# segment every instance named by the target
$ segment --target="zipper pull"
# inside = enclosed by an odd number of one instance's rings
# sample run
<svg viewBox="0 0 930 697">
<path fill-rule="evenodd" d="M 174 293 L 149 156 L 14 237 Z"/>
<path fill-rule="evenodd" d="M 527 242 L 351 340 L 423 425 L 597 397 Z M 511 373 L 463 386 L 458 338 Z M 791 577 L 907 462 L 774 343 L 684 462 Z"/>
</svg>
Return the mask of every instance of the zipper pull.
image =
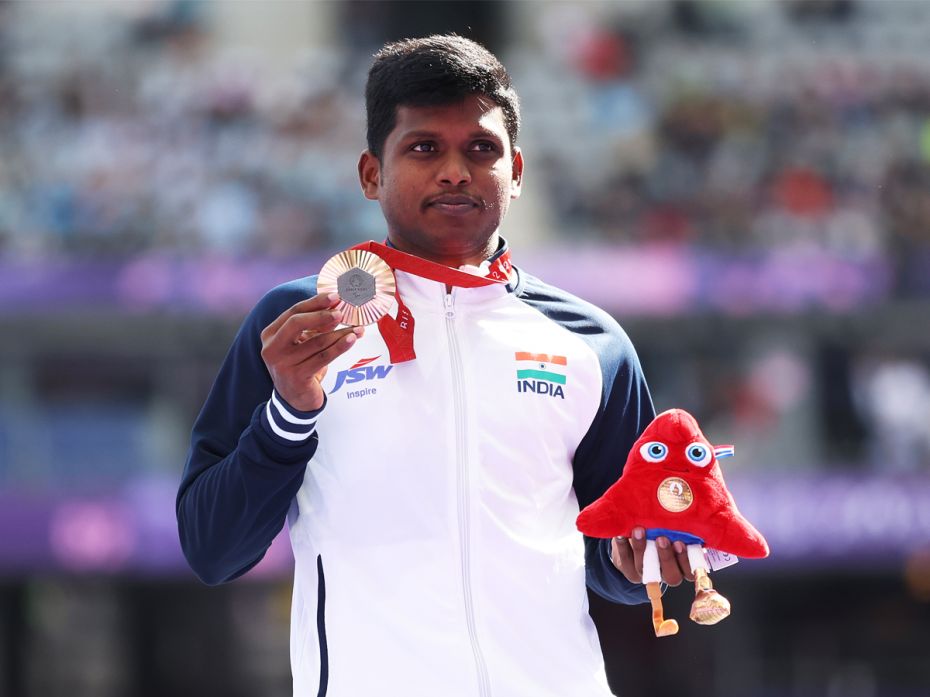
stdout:
<svg viewBox="0 0 930 697">
<path fill-rule="evenodd" d="M 447 293 L 444 297 L 445 313 L 447 318 L 451 318 L 454 317 L 453 298 L 452 293 Z"/>
</svg>

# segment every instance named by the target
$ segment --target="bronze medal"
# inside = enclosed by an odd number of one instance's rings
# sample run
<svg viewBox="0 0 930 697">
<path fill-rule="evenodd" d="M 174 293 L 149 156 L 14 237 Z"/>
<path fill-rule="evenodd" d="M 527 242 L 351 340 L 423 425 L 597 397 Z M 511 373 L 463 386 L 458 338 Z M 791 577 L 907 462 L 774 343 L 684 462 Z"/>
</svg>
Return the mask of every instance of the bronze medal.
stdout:
<svg viewBox="0 0 930 697">
<path fill-rule="evenodd" d="M 672 512 L 680 512 L 685 510 L 690 507 L 693 502 L 693 493 L 688 483 L 684 480 L 678 477 L 670 477 L 663 480 L 660 484 L 657 491 L 657 497 L 660 504 L 665 510 Z"/>
<path fill-rule="evenodd" d="M 316 290 L 320 294 L 338 293 L 340 300 L 339 304 L 333 309 L 342 312 L 342 325 L 357 326 L 374 324 L 383 316 L 389 312 L 395 297 L 395 280 L 392 270 L 383 259 L 372 252 L 350 249 L 335 256 L 328 260 L 319 273 Z"/>
</svg>

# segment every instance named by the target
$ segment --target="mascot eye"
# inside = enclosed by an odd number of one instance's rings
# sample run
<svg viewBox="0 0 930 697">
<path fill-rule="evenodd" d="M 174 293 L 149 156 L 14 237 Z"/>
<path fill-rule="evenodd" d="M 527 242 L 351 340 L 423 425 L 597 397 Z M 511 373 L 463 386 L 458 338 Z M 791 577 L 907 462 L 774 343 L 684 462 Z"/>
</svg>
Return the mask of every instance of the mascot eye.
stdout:
<svg viewBox="0 0 930 697">
<path fill-rule="evenodd" d="M 668 450 L 667 446 L 660 442 L 649 442 L 640 447 L 640 454 L 646 461 L 653 462 L 660 462 L 664 460 L 667 454 Z"/>
<path fill-rule="evenodd" d="M 712 451 L 707 447 L 701 444 L 696 443 L 688 446 L 686 450 L 686 454 L 689 461 L 693 464 L 700 467 L 704 467 L 708 465 L 712 458 Z"/>
</svg>

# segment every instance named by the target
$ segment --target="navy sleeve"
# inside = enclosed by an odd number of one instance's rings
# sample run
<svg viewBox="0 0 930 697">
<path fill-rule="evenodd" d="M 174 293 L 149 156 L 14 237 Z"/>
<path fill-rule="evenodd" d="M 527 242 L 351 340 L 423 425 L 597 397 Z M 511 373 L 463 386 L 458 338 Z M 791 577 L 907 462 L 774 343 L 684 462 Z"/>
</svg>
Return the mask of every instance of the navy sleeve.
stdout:
<svg viewBox="0 0 930 697">
<path fill-rule="evenodd" d="M 574 478 L 572 483 L 581 509 L 602 495 L 620 476 L 628 454 L 633 444 L 655 415 L 651 397 L 635 350 L 627 335 L 612 317 L 596 307 L 520 271 L 521 279 L 515 291 L 526 302 L 585 341 L 599 358 L 603 375 L 603 385 L 600 407 L 587 432 L 576 450 L 573 462 Z M 611 601 L 630 604 L 648 601 L 644 585 L 630 583 L 615 567 L 610 559 L 610 541 L 585 537 L 586 580 L 588 587 L 599 595 Z"/>
<path fill-rule="evenodd" d="M 200 579 L 209 585 L 225 582 L 242 575 L 260 561 L 284 523 L 291 502 L 302 483 L 306 465 L 318 445 L 313 423 L 318 412 L 299 412 L 291 408 L 277 395 L 272 399 L 273 383 L 260 355 L 262 330 L 291 305 L 315 294 L 315 277 L 283 285 L 269 292 L 247 316 L 227 354 L 213 386 L 193 428 L 191 444 L 176 502 L 176 508 L 181 546 L 190 565 Z"/>
</svg>

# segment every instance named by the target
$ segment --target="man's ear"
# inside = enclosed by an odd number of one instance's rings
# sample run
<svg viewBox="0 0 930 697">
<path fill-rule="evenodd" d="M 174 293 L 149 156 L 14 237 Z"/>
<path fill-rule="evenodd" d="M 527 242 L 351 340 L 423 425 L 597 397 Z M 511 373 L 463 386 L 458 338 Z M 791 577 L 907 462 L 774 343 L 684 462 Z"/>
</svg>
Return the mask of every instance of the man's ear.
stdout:
<svg viewBox="0 0 930 697">
<path fill-rule="evenodd" d="M 524 163 L 521 149 L 515 146 L 512 162 L 512 176 L 510 192 L 510 197 L 513 201 L 519 197 L 522 189 L 522 182 Z"/>
<path fill-rule="evenodd" d="M 367 199 L 374 200 L 379 200 L 381 169 L 380 160 L 372 154 L 371 151 L 366 149 L 360 156 L 358 164 L 358 172 L 360 184 L 364 195 Z"/>
</svg>

